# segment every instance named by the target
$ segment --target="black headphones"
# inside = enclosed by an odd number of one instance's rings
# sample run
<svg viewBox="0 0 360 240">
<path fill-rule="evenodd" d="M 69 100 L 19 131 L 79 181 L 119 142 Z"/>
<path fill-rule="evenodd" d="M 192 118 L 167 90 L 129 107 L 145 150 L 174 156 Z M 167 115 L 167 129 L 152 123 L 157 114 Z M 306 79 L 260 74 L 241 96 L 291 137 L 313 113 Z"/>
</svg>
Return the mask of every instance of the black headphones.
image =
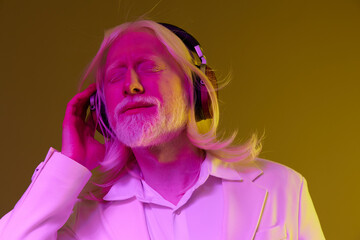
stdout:
<svg viewBox="0 0 360 240">
<path fill-rule="evenodd" d="M 207 66 L 207 62 L 205 57 L 202 52 L 202 49 L 199 43 L 192 35 L 188 33 L 184 30 L 176 26 L 166 23 L 158 23 L 165 27 L 174 33 L 178 37 L 179 37 L 189 50 L 192 56 L 194 51 L 200 60 L 201 64 L 195 64 L 201 71 L 205 73 L 208 78 L 211 82 L 214 88 L 217 89 L 217 82 L 216 77 L 212 69 Z M 195 113 L 196 121 L 212 118 L 211 103 L 210 97 L 204 83 L 197 75 L 193 73 L 194 96 L 195 104 Z M 111 130 L 108 120 L 106 116 L 105 106 L 103 102 L 101 102 L 100 107 L 101 105 L 100 114 L 103 122 L 107 129 Z M 90 97 L 90 110 L 92 111 L 96 110 L 96 93 Z M 101 120 L 97 122 L 101 124 Z M 217 96 L 218 94 L 217 90 L 216 92 Z"/>
</svg>

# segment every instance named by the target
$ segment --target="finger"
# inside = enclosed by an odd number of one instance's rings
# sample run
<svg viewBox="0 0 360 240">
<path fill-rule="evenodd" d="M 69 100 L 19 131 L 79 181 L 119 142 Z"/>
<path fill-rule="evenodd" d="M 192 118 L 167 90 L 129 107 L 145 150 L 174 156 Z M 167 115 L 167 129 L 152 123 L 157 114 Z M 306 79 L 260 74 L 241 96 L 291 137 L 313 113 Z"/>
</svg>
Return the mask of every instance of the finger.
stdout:
<svg viewBox="0 0 360 240">
<path fill-rule="evenodd" d="M 77 106 L 86 104 L 89 98 L 96 90 L 96 83 L 89 85 L 86 89 L 81 92 L 77 93 L 69 102 L 70 105 L 75 105 Z"/>
<path fill-rule="evenodd" d="M 86 115 L 86 110 L 89 104 L 89 99 L 92 94 L 96 91 L 96 84 L 94 83 L 90 85 L 85 89 L 85 90 L 75 95 L 69 102 L 66 110 L 74 115 L 80 116 L 84 119 Z"/>
<path fill-rule="evenodd" d="M 95 93 L 96 89 L 96 84 L 94 83 L 90 85 L 86 88 L 86 89 L 79 93 L 75 95 L 73 99 L 74 99 L 75 102 L 82 105 L 88 102 L 90 96 L 94 93 Z"/>
</svg>

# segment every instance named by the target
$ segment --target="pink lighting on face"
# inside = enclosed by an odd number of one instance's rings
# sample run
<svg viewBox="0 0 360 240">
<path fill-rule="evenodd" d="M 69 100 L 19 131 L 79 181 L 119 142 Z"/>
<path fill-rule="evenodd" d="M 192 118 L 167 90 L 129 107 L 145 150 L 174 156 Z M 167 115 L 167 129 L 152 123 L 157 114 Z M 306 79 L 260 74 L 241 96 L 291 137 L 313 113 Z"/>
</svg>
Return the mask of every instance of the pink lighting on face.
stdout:
<svg viewBox="0 0 360 240">
<path fill-rule="evenodd" d="M 119 141 L 130 147 L 142 147 L 159 144 L 168 141 L 185 128 L 187 122 L 188 102 L 183 84 L 183 78 L 184 74 L 180 67 L 170 54 L 165 47 L 151 32 L 145 31 L 130 31 L 125 34 L 114 42 L 110 48 L 107 57 L 105 68 L 104 90 L 107 113 L 109 117 L 109 122 Z"/>
</svg>

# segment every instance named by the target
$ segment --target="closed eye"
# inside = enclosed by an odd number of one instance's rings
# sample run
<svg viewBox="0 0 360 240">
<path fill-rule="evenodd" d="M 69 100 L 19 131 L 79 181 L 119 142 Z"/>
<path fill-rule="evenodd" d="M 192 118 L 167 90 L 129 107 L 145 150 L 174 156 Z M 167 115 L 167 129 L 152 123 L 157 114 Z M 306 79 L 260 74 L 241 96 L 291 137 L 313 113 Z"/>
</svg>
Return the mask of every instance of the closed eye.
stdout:
<svg viewBox="0 0 360 240">
<path fill-rule="evenodd" d="M 127 69 L 126 67 L 122 67 L 118 69 L 115 69 L 112 71 L 111 72 L 107 77 L 107 81 L 112 83 L 115 82 L 116 82 L 125 78 L 126 76 Z"/>
<path fill-rule="evenodd" d="M 145 62 L 140 62 L 137 66 L 137 72 L 142 73 L 156 73 L 161 71 L 164 70 L 164 67 L 157 63 L 152 61 L 143 61 Z"/>
</svg>

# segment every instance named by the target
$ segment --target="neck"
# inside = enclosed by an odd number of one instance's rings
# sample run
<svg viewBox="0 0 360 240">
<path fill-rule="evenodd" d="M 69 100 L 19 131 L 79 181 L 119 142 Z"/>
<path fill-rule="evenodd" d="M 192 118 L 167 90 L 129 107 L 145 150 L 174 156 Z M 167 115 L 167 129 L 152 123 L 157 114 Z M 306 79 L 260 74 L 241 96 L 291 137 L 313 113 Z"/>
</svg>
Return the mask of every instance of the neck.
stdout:
<svg viewBox="0 0 360 240">
<path fill-rule="evenodd" d="M 198 178 L 202 161 L 205 159 L 204 151 L 193 146 L 186 135 L 186 131 L 182 131 L 178 136 L 167 142 L 157 146 L 133 148 L 132 150 L 141 170 L 145 182 L 155 190 L 167 200 L 176 205 L 179 201 L 186 190 L 193 186 Z"/>
</svg>

